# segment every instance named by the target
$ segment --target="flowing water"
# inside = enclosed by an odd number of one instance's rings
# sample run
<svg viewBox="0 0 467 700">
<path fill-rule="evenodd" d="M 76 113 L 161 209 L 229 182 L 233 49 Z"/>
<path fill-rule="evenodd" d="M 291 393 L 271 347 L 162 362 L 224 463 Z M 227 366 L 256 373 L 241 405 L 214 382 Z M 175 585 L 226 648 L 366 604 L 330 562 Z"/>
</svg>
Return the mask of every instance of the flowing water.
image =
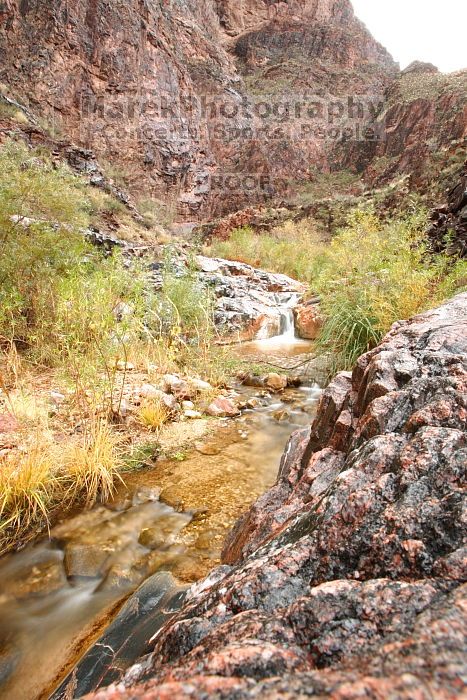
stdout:
<svg viewBox="0 0 467 700">
<path fill-rule="evenodd" d="M 117 652 L 119 671 L 144 652 L 147 639 L 180 606 L 186 586 L 205 576 L 218 564 L 225 535 L 242 512 L 275 481 L 280 459 L 288 438 L 293 430 L 311 423 L 320 393 L 319 387 L 314 385 L 286 391 L 279 396 L 271 396 L 265 390 L 239 388 L 250 407 L 239 419 L 222 422 L 209 437 L 202 440 L 177 459 L 155 461 L 153 466 L 128 475 L 113 502 L 68 519 L 54 528 L 47 539 L 0 561 L 0 697 L 6 700 L 32 700 L 47 698 L 79 658 L 84 659 L 73 682 L 76 686 L 76 697 L 92 688 L 112 681 L 115 670 L 106 654 Z M 243 354 L 257 354 L 265 360 L 277 355 L 293 357 L 310 351 L 310 343 L 294 338 L 292 309 L 284 309 L 281 337 L 244 344 L 239 350 Z M 144 612 L 145 624 L 135 622 L 135 608 Z M 106 640 L 85 655 L 106 629 Z M 122 603 L 137 590 L 137 594 L 121 609 Z"/>
</svg>

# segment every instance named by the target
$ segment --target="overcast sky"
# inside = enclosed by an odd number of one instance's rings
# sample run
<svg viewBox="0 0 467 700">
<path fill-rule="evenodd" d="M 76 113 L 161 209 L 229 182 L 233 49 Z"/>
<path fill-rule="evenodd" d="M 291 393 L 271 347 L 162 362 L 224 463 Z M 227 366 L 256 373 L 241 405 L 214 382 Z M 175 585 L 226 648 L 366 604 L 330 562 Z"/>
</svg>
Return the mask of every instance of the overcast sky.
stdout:
<svg viewBox="0 0 467 700">
<path fill-rule="evenodd" d="M 433 63 L 442 71 L 449 72 L 467 67 L 467 0 L 353 0 L 353 6 L 358 17 L 365 23 L 377 40 L 386 47 L 403 68 L 416 59 Z"/>
</svg>

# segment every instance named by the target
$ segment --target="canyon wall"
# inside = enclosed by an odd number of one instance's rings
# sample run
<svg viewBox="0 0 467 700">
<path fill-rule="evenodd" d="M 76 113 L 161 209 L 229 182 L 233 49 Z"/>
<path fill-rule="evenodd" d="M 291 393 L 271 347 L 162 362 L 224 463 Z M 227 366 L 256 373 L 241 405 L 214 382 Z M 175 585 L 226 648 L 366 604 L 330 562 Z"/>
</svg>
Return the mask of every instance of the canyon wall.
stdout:
<svg viewBox="0 0 467 700">
<path fill-rule="evenodd" d="M 325 108 L 333 96 L 369 95 L 378 102 L 397 71 L 393 60 L 355 17 L 349 0 L 293 0 L 287 2 L 200 0 L 193 4 L 182 0 L 75 0 L 3 0 L 0 4 L 0 82 L 10 95 L 25 103 L 48 124 L 58 137 L 70 138 L 80 146 L 93 149 L 99 157 L 121 170 L 132 192 L 173 200 L 183 215 L 197 218 L 237 208 L 248 200 L 263 200 L 286 190 L 286 181 L 306 178 L 311 166 L 329 170 L 329 140 L 309 133 L 305 139 L 300 130 L 304 118 L 301 114 L 283 131 L 285 109 L 304 101 L 304 93 L 319 95 Z M 244 187 L 244 177 L 252 176 L 251 185 Z M 328 126 L 329 114 L 325 114 L 320 122 Z"/>
<path fill-rule="evenodd" d="M 401 75 L 389 53 L 375 41 L 355 15 L 349 0 L 196 0 L 112 0 L 3 0 L 0 4 L 0 91 L 28 105 L 55 137 L 92 150 L 136 198 L 158 198 L 170 204 L 182 219 L 201 220 L 259 203 L 286 199 L 318 173 L 344 169 L 362 174 L 369 186 L 381 185 L 404 173 L 411 178 L 411 185 L 422 188 L 441 174 L 465 147 L 467 130 L 467 72 L 445 77 L 423 64 L 416 64 Z"/>
</svg>

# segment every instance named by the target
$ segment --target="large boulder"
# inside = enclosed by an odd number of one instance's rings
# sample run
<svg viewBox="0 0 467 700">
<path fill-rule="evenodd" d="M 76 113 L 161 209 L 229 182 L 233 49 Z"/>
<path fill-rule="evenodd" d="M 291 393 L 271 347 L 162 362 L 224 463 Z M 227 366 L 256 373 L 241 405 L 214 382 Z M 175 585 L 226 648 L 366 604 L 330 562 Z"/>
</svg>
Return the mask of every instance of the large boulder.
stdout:
<svg viewBox="0 0 467 700">
<path fill-rule="evenodd" d="M 462 294 L 437 309 L 395 326 L 379 347 L 360 358 L 353 373 L 340 373 L 324 393 L 314 425 L 293 435 L 285 452 L 276 485 L 253 506 L 233 531 L 224 553 L 225 564 L 189 591 L 184 607 L 146 647 L 150 653 L 108 687 L 91 696 L 94 700 L 212 698 L 296 698 L 453 699 L 461 696 L 464 688 L 467 623 L 466 568 L 467 362 L 467 294 Z"/>
<path fill-rule="evenodd" d="M 319 335 L 323 325 L 323 318 L 320 311 L 319 303 L 314 299 L 299 305 L 294 309 L 295 327 L 296 333 L 300 338 L 310 340 L 315 340 Z"/>
</svg>

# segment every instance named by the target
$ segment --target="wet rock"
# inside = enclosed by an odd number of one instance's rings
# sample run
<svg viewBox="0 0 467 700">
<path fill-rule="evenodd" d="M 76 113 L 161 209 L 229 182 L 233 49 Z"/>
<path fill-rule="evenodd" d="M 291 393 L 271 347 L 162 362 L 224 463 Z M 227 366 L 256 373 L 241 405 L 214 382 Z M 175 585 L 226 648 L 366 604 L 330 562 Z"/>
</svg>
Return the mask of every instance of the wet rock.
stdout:
<svg viewBox="0 0 467 700">
<path fill-rule="evenodd" d="M 294 433 L 283 457 L 277 482 L 238 523 L 227 543 L 223 560 L 232 563 L 193 588 L 183 608 L 150 644 L 151 653 L 130 669 L 120 684 L 94 694 L 94 700 L 189 698 L 342 698 L 459 698 L 464 689 L 467 586 L 464 517 L 466 498 L 467 433 L 453 406 L 461 406 L 467 387 L 467 294 L 463 294 L 435 310 L 395 326 L 379 347 L 359 359 L 353 373 L 340 373 L 324 393 L 314 426 Z"/>
<path fill-rule="evenodd" d="M 161 490 L 159 487 L 139 486 L 133 494 L 132 499 L 132 505 L 135 506 L 142 505 L 147 503 L 156 502 L 160 499 Z"/>
<path fill-rule="evenodd" d="M 246 403 L 246 407 L 250 409 L 254 409 L 259 407 L 261 404 L 260 400 L 256 397 L 251 397 L 253 398 L 248 399 Z"/>
<path fill-rule="evenodd" d="M 240 412 L 236 404 L 231 400 L 227 398 L 223 397 L 219 397 L 210 404 L 206 411 L 207 414 L 214 417 L 233 417 L 238 416 Z"/>
<path fill-rule="evenodd" d="M 24 565 L 17 567 L 13 560 L 10 575 L 4 572 L 3 579 L 0 583 L 0 593 L 19 600 L 26 599 L 30 596 L 38 596 L 47 595 L 68 585 L 63 564 L 63 556 L 59 550 L 48 551 L 44 550 L 31 555 Z"/>
<path fill-rule="evenodd" d="M 321 330 L 323 323 L 323 319 L 320 312 L 319 304 L 311 302 L 308 302 L 295 307 L 294 312 L 296 334 L 302 339 L 315 340 L 318 336 Z"/>
<path fill-rule="evenodd" d="M 266 386 L 274 391 L 281 391 L 287 388 L 288 381 L 286 376 L 280 375 L 276 373 L 271 373 L 266 376 L 265 381 Z"/>
<path fill-rule="evenodd" d="M 221 446 L 214 443 L 196 443 L 195 446 L 196 449 L 199 453 L 207 456 L 211 456 L 219 454 L 222 450 Z"/>
<path fill-rule="evenodd" d="M 265 386 L 265 381 L 264 377 L 260 377 L 259 375 L 254 375 L 248 374 L 248 375 L 241 377 L 242 383 L 246 386 L 257 388 L 261 388 Z"/>
<path fill-rule="evenodd" d="M 282 410 L 275 411 L 273 414 L 274 420 L 278 421 L 279 422 L 285 421 L 289 419 L 290 415 L 288 411 L 284 409 L 280 409 Z"/>
<path fill-rule="evenodd" d="M 282 313 L 281 308 L 299 301 L 306 288 L 302 284 L 284 275 L 267 272 L 239 262 L 220 259 L 212 259 L 198 256 L 197 261 L 201 278 L 213 290 L 216 297 L 215 322 L 223 334 L 237 340 L 265 339 L 281 334 Z"/>
<path fill-rule="evenodd" d="M 62 700 L 83 695 L 90 688 L 96 688 L 103 683 L 107 684 L 120 679 L 125 670 L 138 656 L 146 651 L 149 639 L 174 613 L 179 608 L 185 592 L 184 587 L 178 586 L 170 574 L 161 572 L 156 574 L 145 582 L 124 606 L 110 627 L 92 649 L 84 657 L 76 670 L 51 697 L 51 700 Z"/>
<path fill-rule="evenodd" d="M 102 574 L 111 554 L 113 553 L 114 549 L 102 543 L 90 544 L 75 542 L 71 542 L 66 545 L 65 550 L 64 566 L 68 577 L 78 576 L 79 577 L 96 578 Z"/>
<path fill-rule="evenodd" d="M 165 545 L 165 536 L 163 532 L 158 528 L 150 528 L 142 531 L 140 535 L 138 540 L 141 545 L 149 549 L 159 549 Z"/>
</svg>

